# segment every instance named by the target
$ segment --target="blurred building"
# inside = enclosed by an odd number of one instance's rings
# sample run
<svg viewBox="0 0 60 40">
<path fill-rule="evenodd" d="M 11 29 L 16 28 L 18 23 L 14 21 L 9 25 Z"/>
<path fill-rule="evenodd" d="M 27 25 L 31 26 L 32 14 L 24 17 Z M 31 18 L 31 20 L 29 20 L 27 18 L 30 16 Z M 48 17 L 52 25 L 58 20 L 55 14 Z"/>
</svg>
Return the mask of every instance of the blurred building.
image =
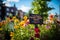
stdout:
<svg viewBox="0 0 60 40">
<path fill-rule="evenodd" d="M 19 19 L 23 19 L 25 13 L 21 10 L 18 10 L 18 17 Z"/>
<path fill-rule="evenodd" d="M 15 5 L 14 3 L 14 6 L 11 7 L 5 6 L 6 5 L 2 3 L 4 2 L 0 1 L 0 20 L 4 20 L 6 16 L 14 16 L 16 15 L 17 9 Z M 11 14 L 12 15 L 10 15 L 10 14 Z"/>
<path fill-rule="evenodd" d="M 15 3 L 13 7 L 7 7 L 6 5 L 6 16 L 9 16 L 9 14 L 12 14 L 12 16 L 15 16 L 17 11 L 17 9 L 15 5 Z"/>
</svg>

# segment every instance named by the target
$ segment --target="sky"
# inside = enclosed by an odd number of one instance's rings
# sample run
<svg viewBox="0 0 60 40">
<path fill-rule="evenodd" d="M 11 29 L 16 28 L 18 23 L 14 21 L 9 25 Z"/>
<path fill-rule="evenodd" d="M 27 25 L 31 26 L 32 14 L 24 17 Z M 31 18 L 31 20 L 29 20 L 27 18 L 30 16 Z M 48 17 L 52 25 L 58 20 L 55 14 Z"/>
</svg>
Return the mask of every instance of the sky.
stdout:
<svg viewBox="0 0 60 40">
<path fill-rule="evenodd" d="M 53 1 L 49 2 L 48 6 L 51 7 L 55 8 L 47 13 L 51 13 L 56 14 L 56 12 L 59 16 L 59 8 L 60 2 L 59 4 L 60 0 L 51 0 Z"/>
<path fill-rule="evenodd" d="M 34 0 L 7 0 L 3 2 L 6 3 L 6 6 L 10 6 L 9 7 L 14 5 L 15 3 L 18 10 L 23 10 L 21 11 L 27 12 L 31 9 L 32 5 L 32 1 Z M 47 13 L 54 13 L 52 14 L 58 13 L 59 15 L 59 4 L 60 0 L 52 0 L 52 1 L 48 3 L 49 8 L 50 7 L 51 7 L 55 8 Z"/>
</svg>

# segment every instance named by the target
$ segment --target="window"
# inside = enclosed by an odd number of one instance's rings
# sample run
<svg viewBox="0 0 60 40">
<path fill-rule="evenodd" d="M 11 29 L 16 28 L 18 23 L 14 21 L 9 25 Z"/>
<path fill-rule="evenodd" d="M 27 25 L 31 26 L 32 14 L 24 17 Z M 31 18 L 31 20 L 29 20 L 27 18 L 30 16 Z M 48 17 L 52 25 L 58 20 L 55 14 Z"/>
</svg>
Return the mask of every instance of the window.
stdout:
<svg viewBox="0 0 60 40">
<path fill-rule="evenodd" d="M 1 11 L 1 7 L 0 5 L 0 9 Z"/>
<path fill-rule="evenodd" d="M 11 9 L 11 12 L 13 12 L 13 9 Z"/>
<path fill-rule="evenodd" d="M 5 14 L 8 15 L 9 15 L 9 13 Z"/>
<path fill-rule="evenodd" d="M 5 9 L 8 11 L 9 11 L 9 8 Z"/>
<path fill-rule="evenodd" d="M 16 11 L 16 15 L 18 15 L 18 11 Z"/>
<path fill-rule="evenodd" d="M 1 11 L 0 14 L 1 16 Z"/>
</svg>

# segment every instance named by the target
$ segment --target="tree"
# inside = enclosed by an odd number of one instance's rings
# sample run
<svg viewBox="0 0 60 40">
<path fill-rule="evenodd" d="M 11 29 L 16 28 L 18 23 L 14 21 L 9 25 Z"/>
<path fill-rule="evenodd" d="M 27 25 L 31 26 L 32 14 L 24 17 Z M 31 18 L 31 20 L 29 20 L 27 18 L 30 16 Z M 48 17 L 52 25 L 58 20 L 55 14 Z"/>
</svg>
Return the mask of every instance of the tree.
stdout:
<svg viewBox="0 0 60 40">
<path fill-rule="evenodd" d="M 33 6 L 32 9 L 34 12 L 34 14 L 39 14 L 45 17 L 42 18 L 44 18 L 48 17 L 48 13 L 46 13 L 52 9 L 54 8 L 48 7 L 47 1 L 48 2 L 52 1 L 50 0 L 33 0 L 32 5 Z"/>
</svg>

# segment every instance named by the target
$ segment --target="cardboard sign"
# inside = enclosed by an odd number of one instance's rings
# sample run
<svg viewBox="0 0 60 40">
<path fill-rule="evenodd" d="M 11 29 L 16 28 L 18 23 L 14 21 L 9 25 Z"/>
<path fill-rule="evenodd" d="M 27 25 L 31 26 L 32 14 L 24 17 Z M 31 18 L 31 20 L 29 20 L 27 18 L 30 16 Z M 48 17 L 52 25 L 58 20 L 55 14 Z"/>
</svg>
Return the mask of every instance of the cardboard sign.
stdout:
<svg viewBox="0 0 60 40">
<path fill-rule="evenodd" d="M 29 16 L 30 24 L 43 24 L 43 19 L 41 15 L 37 14 L 30 14 Z"/>
</svg>

